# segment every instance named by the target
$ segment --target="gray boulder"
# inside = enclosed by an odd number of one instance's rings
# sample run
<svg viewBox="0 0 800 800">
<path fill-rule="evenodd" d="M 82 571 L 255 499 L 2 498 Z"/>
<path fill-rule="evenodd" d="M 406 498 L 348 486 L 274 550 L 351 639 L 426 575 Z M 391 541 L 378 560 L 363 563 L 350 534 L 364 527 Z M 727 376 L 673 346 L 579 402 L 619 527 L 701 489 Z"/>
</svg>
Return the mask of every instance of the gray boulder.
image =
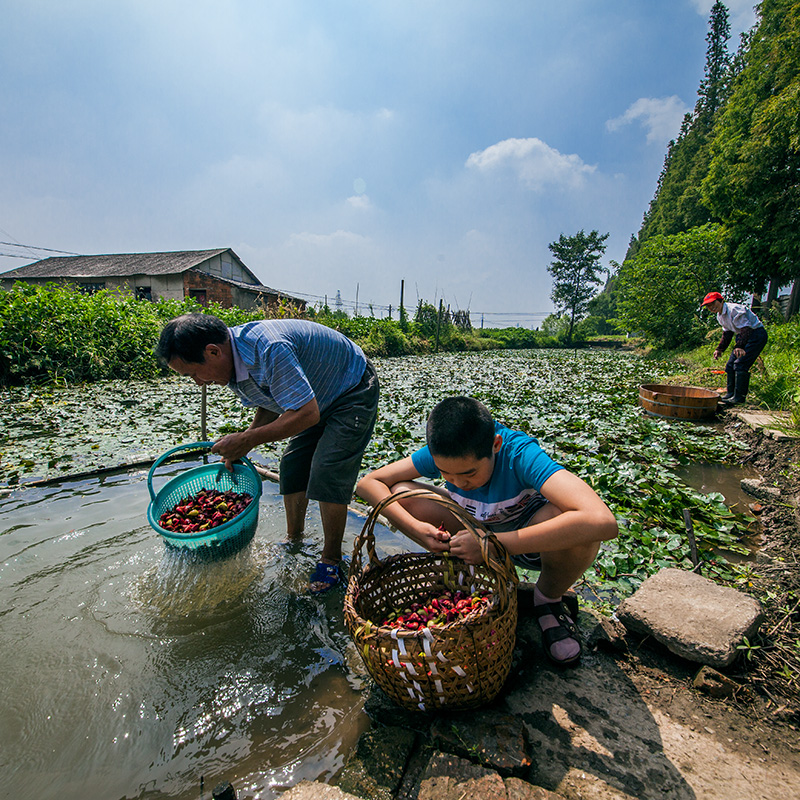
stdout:
<svg viewBox="0 0 800 800">
<path fill-rule="evenodd" d="M 651 636 L 678 656 L 720 669 L 731 665 L 738 655 L 737 646 L 755 634 L 763 619 L 763 609 L 757 600 L 732 588 L 721 586 L 694 573 L 675 569 L 663 569 L 645 581 L 639 589 L 622 603 L 617 611 L 617 617 L 629 630 Z"/>
</svg>

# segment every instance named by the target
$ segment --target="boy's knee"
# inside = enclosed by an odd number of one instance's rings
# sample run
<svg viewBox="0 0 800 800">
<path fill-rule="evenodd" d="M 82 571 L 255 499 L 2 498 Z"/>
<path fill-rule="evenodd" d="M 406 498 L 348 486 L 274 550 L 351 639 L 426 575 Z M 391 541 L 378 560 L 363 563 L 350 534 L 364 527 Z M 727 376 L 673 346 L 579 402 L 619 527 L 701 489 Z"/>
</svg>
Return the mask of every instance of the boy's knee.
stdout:
<svg viewBox="0 0 800 800">
<path fill-rule="evenodd" d="M 392 494 L 396 494 L 408 490 L 412 490 L 422 488 L 426 488 L 413 481 L 401 481 L 389 487 Z"/>
</svg>

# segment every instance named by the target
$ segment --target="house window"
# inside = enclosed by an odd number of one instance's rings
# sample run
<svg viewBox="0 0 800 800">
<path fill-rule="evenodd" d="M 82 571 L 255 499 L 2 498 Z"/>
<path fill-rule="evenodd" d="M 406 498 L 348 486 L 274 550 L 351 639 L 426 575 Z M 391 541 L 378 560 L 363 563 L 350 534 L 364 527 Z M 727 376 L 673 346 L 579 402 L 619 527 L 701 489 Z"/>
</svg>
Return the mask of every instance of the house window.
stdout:
<svg viewBox="0 0 800 800">
<path fill-rule="evenodd" d="M 189 296 L 197 301 L 201 306 L 207 306 L 207 297 L 205 289 L 189 289 Z"/>
<path fill-rule="evenodd" d="M 105 289 L 105 282 L 87 282 L 85 283 L 78 284 L 79 292 L 86 294 L 92 294 L 99 291 Z"/>
<path fill-rule="evenodd" d="M 135 293 L 136 299 L 152 301 L 152 294 L 150 286 L 136 286 Z"/>
</svg>

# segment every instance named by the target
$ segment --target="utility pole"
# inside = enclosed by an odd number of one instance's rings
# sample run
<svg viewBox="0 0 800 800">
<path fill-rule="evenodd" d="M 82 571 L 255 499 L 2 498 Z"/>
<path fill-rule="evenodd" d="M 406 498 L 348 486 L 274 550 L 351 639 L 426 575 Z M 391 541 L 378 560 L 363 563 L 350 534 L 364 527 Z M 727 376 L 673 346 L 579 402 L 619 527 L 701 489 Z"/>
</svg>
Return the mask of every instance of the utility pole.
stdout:
<svg viewBox="0 0 800 800">
<path fill-rule="evenodd" d="M 407 326 L 404 305 L 404 279 L 401 279 L 400 306 L 399 304 L 399 318 L 401 330 L 405 330 Z"/>
<path fill-rule="evenodd" d="M 357 283 L 356 295 L 355 304 L 355 315 L 357 318 L 358 314 L 358 307 L 359 287 L 359 283 Z"/>
</svg>

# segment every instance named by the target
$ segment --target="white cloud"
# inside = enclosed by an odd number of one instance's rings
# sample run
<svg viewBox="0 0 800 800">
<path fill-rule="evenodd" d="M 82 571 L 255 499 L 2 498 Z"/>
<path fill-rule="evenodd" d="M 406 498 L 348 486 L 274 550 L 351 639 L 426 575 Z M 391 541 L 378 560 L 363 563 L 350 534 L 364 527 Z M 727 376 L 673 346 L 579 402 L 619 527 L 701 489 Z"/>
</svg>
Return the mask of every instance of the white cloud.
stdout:
<svg viewBox="0 0 800 800">
<path fill-rule="evenodd" d="M 366 244 L 369 240 L 367 237 L 348 231 L 342 230 L 338 230 L 329 234 L 316 234 L 308 232 L 297 233 L 290 236 L 290 244 L 295 245 L 311 245 L 321 248 L 358 245 Z"/>
<path fill-rule="evenodd" d="M 606 121 L 606 128 L 610 131 L 617 131 L 622 127 L 635 121 L 640 121 L 647 131 L 647 142 L 662 145 L 678 135 L 684 115 L 690 110 L 677 95 L 664 98 L 641 98 L 637 100 L 620 116 Z"/>
<path fill-rule="evenodd" d="M 354 195 L 347 198 L 347 203 L 353 208 L 359 210 L 369 210 L 372 206 L 370 199 L 365 193 L 360 195 Z"/>
<path fill-rule="evenodd" d="M 485 149 L 471 154 L 466 161 L 466 166 L 485 173 L 503 169 L 509 169 L 516 173 L 519 180 L 531 189 L 537 190 L 553 184 L 573 187 L 580 186 L 585 176 L 595 172 L 597 167 L 585 164 L 577 155 L 565 155 L 535 137 L 523 139 L 515 138 L 504 140 Z"/>
</svg>

